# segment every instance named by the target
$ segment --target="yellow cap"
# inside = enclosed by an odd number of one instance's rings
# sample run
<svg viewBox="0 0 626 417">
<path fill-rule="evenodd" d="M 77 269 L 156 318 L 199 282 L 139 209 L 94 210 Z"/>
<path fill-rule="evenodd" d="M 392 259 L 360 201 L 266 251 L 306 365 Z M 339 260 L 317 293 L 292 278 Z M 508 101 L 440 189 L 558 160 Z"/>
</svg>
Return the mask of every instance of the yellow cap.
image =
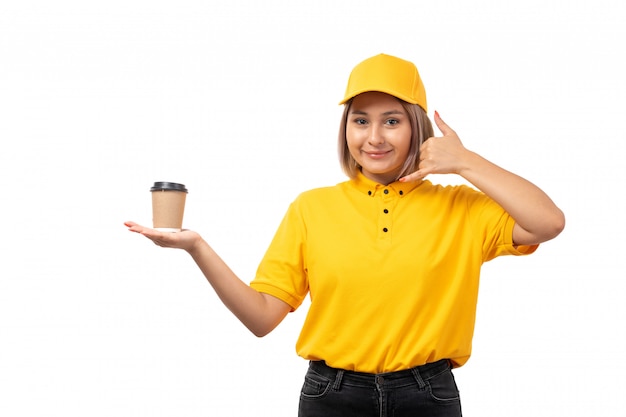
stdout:
<svg viewBox="0 0 626 417">
<path fill-rule="evenodd" d="M 384 54 L 380 54 L 360 62 L 351 72 L 344 98 L 339 104 L 344 104 L 352 98 L 362 93 L 372 91 L 384 92 L 412 104 L 418 104 L 427 112 L 426 93 L 417 68 L 413 63 L 396 57 Z"/>
</svg>

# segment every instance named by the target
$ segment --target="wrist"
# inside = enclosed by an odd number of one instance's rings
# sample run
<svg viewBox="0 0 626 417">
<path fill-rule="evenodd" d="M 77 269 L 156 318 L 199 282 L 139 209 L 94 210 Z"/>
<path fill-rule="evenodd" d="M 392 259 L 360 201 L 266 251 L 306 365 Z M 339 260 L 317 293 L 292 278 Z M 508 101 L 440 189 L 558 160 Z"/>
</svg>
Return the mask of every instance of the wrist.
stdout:
<svg viewBox="0 0 626 417">
<path fill-rule="evenodd" d="M 476 170 L 476 168 L 480 163 L 482 159 L 479 155 L 474 152 L 466 150 L 460 159 L 460 163 L 456 173 L 457 174 L 466 179 L 469 180 L 468 176 L 471 176 L 471 172 Z"/>
<path fill-rule="evenodd" d="M 195 233 L 189 244 L 184 248 L 191 256 L 195 258 L 197 256 L 202 252 L 202 248 L 208 246 L 208 245 L 202 238 L 199 234 Z"/>
</svg>

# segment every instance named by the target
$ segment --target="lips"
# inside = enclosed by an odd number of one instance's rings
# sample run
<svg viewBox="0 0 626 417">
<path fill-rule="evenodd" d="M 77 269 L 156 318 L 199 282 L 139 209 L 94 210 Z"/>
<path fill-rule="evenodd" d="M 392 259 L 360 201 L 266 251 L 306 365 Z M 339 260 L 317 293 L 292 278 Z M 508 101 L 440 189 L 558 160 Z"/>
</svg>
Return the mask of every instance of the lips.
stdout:
<svg viewBox="0 0 626 417">
<path fill-rule="evenodd" d="M 367 156 L 373 159 L 379 159 L 384 158 L 387 154 L 391 152 L 392 151 L 363 151 Z"/>
</svg>

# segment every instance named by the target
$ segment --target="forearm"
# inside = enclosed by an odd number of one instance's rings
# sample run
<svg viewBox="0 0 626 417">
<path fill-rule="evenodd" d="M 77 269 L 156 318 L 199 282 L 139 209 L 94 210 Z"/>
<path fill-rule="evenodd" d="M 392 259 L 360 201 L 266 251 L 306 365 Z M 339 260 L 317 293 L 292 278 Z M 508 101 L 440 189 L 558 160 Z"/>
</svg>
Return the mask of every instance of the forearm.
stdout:
<svg viewBox="0 0 626 417">
<path fill-rule="evenodd" d="M 224 304 L 251 332 L 260 337 L 268 333 L 279 324 L 289 310 L 287 305 L 272 297 L 255 290 L 241 280 L 237 276 L 207 243 L 200 238 L 197 243 L 188 251 L 218 296 Z"/>
<path fill-rule="evenodd" d="M 518 244 L 540 243 L 552 239 L 562 231 L 565 222 L 563 213 L 554 203 L 546 193 L 529 181 L 494 164 L 475 153 L 468 151 L 465 159 L 465 163 L 459 174 L 495 201 L 509 213 L 524 232 L 518 234 Z"/>
<path fill-rule="evenodd" d="M 516 223 L 513 229 L 513 242 L 518 245 L 528 245 L 541 243 L 557 236 L 563 229 L 565 222 L 563 213 L 543 191 L 529 181 L 501 168 L 464 147 L 455 131 L 443 121 L 436 111 L 434 120 L 444 136 L 430 138 L 421 145 L 419 170 L 402 178 L 399 181 L 411 181 L 421 179 L 430 174 L 447 174 L 454 173 L 460 175 L 495 201 L 512 216 Z"/>
</svg>

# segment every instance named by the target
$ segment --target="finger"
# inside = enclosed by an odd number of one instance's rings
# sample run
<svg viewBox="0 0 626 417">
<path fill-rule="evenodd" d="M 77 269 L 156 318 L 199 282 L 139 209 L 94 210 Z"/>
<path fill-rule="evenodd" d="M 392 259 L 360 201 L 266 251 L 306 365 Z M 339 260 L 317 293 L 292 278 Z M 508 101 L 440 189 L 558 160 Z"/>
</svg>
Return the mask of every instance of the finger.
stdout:
<svg viewBox="0 0 626 417">
<path fill-rule="evenodd" d="M 440 116 L 438 112 L 436 110 L 434 114 L 435 115 L 434 119 L 437 126 L 444 136 L 455 134 L 455 131 L 446 124 Z"/>
<path fill-rule="evenodd" d="M 154 232 L 158 233 L 158 232 L 154 230 L 140 225 L 134 222 L 129 221 L 124 223 L 129 229 L 129 231 L 139 233 L 145 236 L 153 235 L 156 234 L 152 232 Z"/>
<path fill-rule="evenodd" d="M 140 228 L 139 233 L 153 240 L 157 239 L 158 240 L 162 240 L 164 236 L 168 236 L 169 234 L 170 233 L 165 233 L 158 230 L 140 226 Z"/>
<path fill-rule="evenodd" d="M 418 181 L 424 178 L 426 175 L 422 170 L 418 170 L 399 179 L 400 182 L 407 182 Z"/>
<path fill-rule="evenodd" d="M 130 221 L 126 221 L 125 223 L 124 221 L 124 225 L 129 228 L 129 231 L 140 233 L 143 228 L 138 224 L 134 222 Z"/>
</svg>

